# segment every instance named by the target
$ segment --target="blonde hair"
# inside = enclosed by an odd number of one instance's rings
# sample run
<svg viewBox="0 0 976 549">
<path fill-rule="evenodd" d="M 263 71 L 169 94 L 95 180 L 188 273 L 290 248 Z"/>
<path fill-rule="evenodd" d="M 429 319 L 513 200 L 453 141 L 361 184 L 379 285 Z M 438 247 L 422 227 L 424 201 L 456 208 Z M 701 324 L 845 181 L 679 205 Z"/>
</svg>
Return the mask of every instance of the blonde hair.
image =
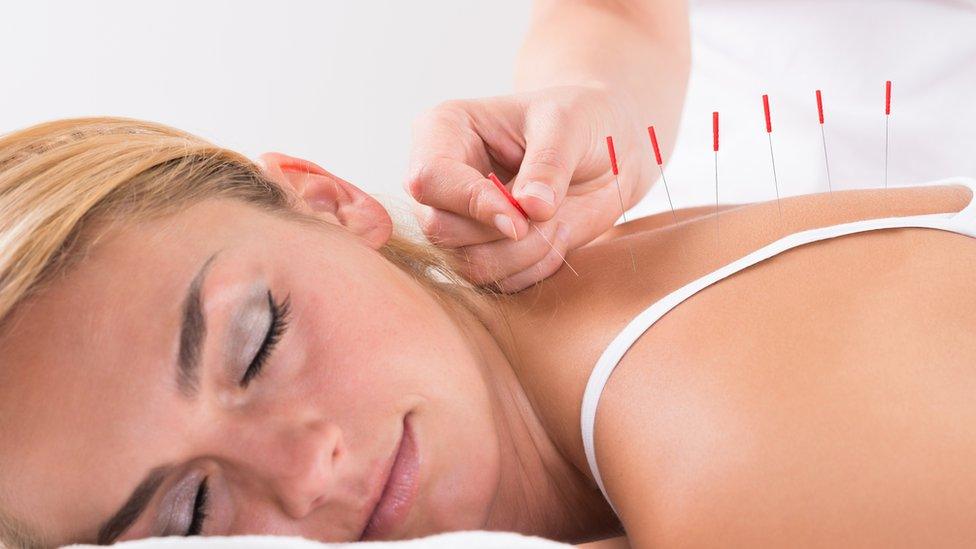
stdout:
<svg viewBox="0 0 976 549">
<path fill-rule="evenodd" d="M 84 255 L 84 249 L 93 243 L 94 227 L 174 212 L 202 199 L 223 197 L 242 201 L 268 212 L 306 221 L 316 220 L 295 211 L 295 197 L 262 175 L 259 168 L 248 158 L 181 131 L 159 124 L 123 118 L 85 118 L 55 121 L 38 125 L 0 137 L 0 331 L 4 328 L 17 306 Z M 414 277 L 442 301 L 477 309 L 482 294 L 457 276 L 452 257 L 427 245 L 396 235 L 380 250 L 387 259 Z M 36 546 L 38 538 L 29 536 L 18 522 L 0 513 L 0 547 Z"/>
</svg>

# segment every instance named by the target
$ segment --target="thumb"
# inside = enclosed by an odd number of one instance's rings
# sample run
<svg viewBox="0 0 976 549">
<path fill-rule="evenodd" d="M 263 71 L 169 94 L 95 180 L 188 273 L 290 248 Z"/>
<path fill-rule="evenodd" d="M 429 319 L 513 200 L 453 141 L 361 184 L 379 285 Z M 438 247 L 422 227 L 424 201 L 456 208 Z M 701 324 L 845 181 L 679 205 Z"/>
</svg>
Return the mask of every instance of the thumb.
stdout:
<svg viewBox="0 0 976 549">
<path fill-rule="evenodd" d="M 581 147 L 575 146 L 571 133 L 563 128 L 552 128 L 545 134 L 534 139 L 528 138 L 526 149 L 514 186 L 513 194 L 533 221 L 545 221 L 551 219 L 565 197 L 574 172 L 580 161 L 582 152 L 578 152 Z"/>
</svg>

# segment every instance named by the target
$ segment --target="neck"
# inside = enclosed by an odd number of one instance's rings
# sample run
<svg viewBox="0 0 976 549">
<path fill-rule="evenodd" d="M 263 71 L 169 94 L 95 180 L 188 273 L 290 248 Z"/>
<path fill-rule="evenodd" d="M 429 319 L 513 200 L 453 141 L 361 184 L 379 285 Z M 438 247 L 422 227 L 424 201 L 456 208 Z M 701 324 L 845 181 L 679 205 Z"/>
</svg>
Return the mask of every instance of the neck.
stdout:
<svg viewBox="0 0 976 549">
<path fill-rule="evenodd" d="M 614 533 L 620 527 L 596 486 L 569 460 L 547 431 L 519 378 L 513 357 L 514 339 L 512 327 L 502 308 L 490 302 L 472 312 L 460 306 L 454 307 L 456 321 L 481 363 L 492 397 L 499 441 L 501 474 L 498 489 L 485 524 L 485 529 L 512 531 L 566 541 L 578 541 L 603 537 Z"/>
</svg>

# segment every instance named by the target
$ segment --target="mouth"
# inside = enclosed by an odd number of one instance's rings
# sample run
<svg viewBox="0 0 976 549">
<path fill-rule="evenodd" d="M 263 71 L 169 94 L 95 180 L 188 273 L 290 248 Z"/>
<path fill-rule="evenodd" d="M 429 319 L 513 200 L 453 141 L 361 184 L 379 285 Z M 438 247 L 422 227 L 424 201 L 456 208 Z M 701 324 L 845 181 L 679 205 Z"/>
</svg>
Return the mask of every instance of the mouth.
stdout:
<svg viewBox="0 0 976 549">
<path fill-rule="evenodd" d="M 388 539 L 403 524 L 411 509 L 419 487 L 419 453 L 411 423 L 411 413 L 404 417 L 402 434 L 386 469 L 378 494 L 372 498 L 373 507 L 360 536 L 361 541 Z"/>
</svg>

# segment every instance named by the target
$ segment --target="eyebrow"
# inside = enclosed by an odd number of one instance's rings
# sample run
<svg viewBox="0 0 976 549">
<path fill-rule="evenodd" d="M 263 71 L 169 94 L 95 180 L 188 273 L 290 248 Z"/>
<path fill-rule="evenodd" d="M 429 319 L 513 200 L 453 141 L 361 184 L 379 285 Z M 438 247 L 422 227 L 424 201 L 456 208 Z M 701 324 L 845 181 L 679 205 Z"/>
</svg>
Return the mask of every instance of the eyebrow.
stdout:
<svg viewBox="0 0 976 549">
<path fill-rule="evenodd" d="M 189 398 L 193 398 L 197 392 L 199 384 L 199 366 L 201 351 L 206 334 L 206 321 L 203 311 L 201 296 L 201 289 L 206 276 L 213 261 L 219 251 L 209 257 L 191 282 L 182 306 L 182 318 L 177 366 L 177 384 L 182 394 Z"/>
<path fill-rule="evenodd" d="M 220 252 L 216 251 L 206 260 L 191 282 L 182 306 L 182 320 L 180 334 L 180 343 L 178 355 L 177 382 L 182 393 L 190 397 L 196 394 L 199 379 L 198 368 L 202 345 L 206 332 L 206 326 L 201 297 L 201 289 L 206 276 L 213 261 Z M 129 528 L 143 512 L 163 481 L 171 466 L 165 465 L 153 468 L 133 491 L 128 499 L 115 514 L 100 527 L 97 539 L 98 545 L 108 545 Z"/>
<path fill-rule="evenodd" d="M 128 529 L 143 512 L 163 481 L 170 468 L 169 464 L 153 468 L 134 490 L 128 499 L 117 512 L 100 527 L 97 538 L 97 545 L 108 545 L 114 542 L 116 538 Z"/>
</svg>

